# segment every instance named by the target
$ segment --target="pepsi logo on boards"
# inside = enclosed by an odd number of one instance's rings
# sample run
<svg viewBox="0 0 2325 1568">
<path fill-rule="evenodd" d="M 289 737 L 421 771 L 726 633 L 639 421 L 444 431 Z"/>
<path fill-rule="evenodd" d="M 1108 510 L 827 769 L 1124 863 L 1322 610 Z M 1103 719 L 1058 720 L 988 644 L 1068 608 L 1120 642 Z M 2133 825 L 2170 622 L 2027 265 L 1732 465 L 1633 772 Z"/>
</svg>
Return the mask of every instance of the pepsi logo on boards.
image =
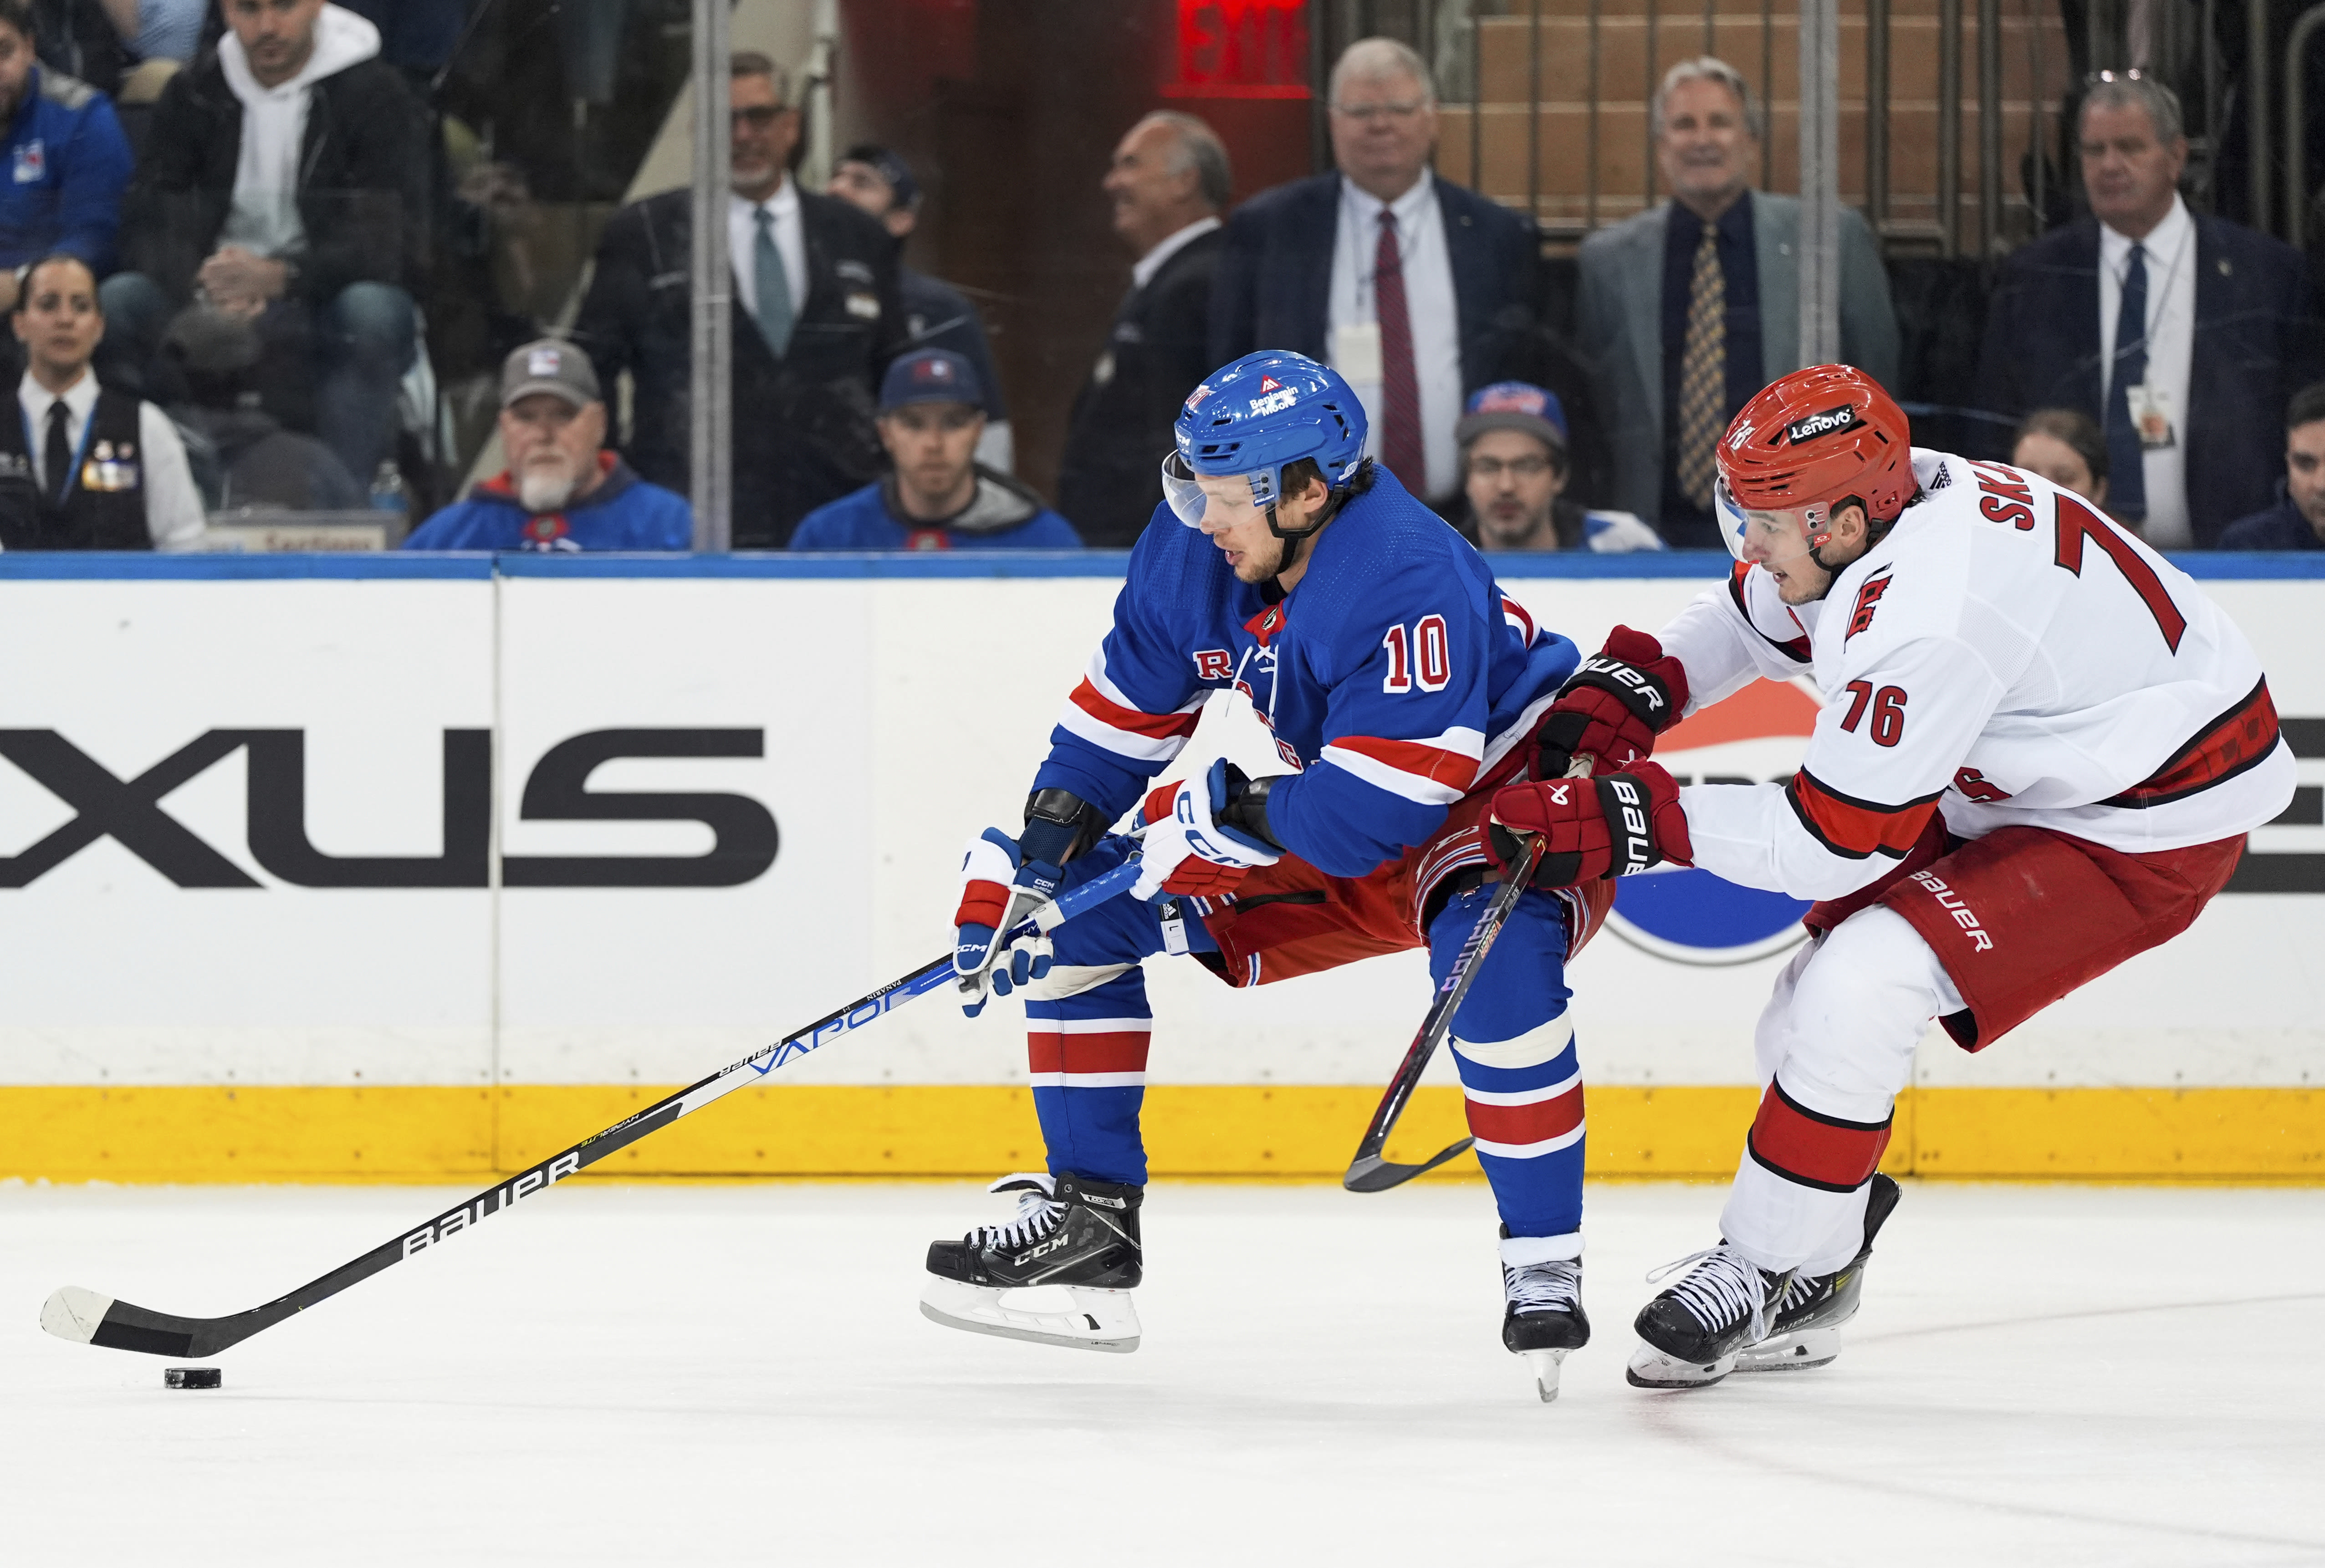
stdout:
<svg viewBox="0 0 2325 1568">
<path fill-rule="evenodd" d="M 1747 962 L 1785 951 L 1806 937 L 1800 921 L 1810 904 L 1782 894 L 1737 886 L 1699 868 L 1666 868 L 1621 879 L 1607 927 L 1619 938 L 1658 957 L 1692 965 L 1720 966 Z M 1682 785 L 1701 783 L 1762 783 L 1787 779 L 1800 766 L 1820 709 L 1817 697 L 1799 684 L 1762 680 L 1683 720 L 1659 741 L 1653 755 Z"/>
</svg>

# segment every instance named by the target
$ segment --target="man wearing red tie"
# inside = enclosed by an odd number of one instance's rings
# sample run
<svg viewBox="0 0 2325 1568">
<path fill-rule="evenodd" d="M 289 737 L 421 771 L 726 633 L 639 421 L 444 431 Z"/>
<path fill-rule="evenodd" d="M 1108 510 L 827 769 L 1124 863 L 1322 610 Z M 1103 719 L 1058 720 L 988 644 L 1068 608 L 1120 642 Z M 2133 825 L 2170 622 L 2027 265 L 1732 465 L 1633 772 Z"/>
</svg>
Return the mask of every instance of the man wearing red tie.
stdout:
<svg viewBox="0 0 2325 1568">
<path fill-rule="evenodd" d="M 1491 200 L 1434 176 L 1428 165 L 1438 131 L 1435 96 L 1425 64 L 1409 47 L 1376 37 L 1350 45 L 1330 77 L 1330 127 L 1337 172 L 1290 183 L 1255 196 L 1230 218 L 1211 299 L 1210 358 L 1222 363 L 1263 348 L 1288 348 L 1329 363 L 1358 393 L 1372 433 L 1366 454 L 1397 475 L 1409 491 L 1443 507 L 1455 503 L 1461 476 L 1454 428 L 1468 392 L 1516 372 L 1512 357 L 1528 348 L 1537 306 L 1536 234 L 1531 223 Z"/>
</svg>

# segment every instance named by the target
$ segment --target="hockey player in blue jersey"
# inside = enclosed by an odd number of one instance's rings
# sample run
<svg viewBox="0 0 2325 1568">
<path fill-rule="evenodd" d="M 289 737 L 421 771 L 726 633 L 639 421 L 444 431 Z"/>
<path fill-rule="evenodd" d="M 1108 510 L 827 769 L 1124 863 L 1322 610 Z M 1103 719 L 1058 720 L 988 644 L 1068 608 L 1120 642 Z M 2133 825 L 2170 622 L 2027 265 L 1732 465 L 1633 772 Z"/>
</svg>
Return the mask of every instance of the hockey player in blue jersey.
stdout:
<svg viewBox="0 0 2325 1568">
<path fill-rule="evenodd" d="M 1338 374 L 1299 354 L 1265 351 L 1224 366 L 1187 398 L 1164 468 L 1166 506 L 1136 543 L 1112 627 L 1064 707 L 1016 835 L 988 829 L 967 853 L 955 959 L 966 1010 L 1014 991 L 1024 999 L 1033 1089 L 1049 1167 L 994 1184 L 1019 1200 L 1014 1219 L 931 1247 L 923 1313 L 953 1327 L 1099 1350 L 1134 1350 L 1139 1331 L 1128 1293 L 1141 1279 L 1139 1211 L 1147 1171 L 1139 1125 L 1151 1023 L 1142 961 L 1160 954 L 1188 954 L 1232 986 L 1254 986 L 1425 944 L 1440 981 L 1493 894 L 1481 823 L 1492 790 L 1535 763 L 1534 730 L 1579 660 L 1576 648 L 1502 595 L 1483 556 L 1363 455 L 1365 413 Z M 1477 1153 L 1500 1209 L 1505 1345 L 1532 1355 L 1545 1399 L 1555 1394 L 1558 1360 L 1589 1335 L 1579 1296 L 1583 1107 L 1563 967 L 1604 917 L 1611 883 L 1522 896 L 1453 1023 L 1450 1040 Z M 1240 691 L 1272 733 L 1286 772 L 1251 780 L 1227 763 L 1156 786 L 1218 690 Z M 1136 841 L 1105 830 L 1137 805 L 1143 867 L 1132 894 L 1014 947 L 995 941 L 1054 893 L 1119 865 Z M 1004 1304 L 1002 1292 L 1035 1284 L 1068 1286 L 1075 1310 L 1038 1313 Z"/>
</svg>

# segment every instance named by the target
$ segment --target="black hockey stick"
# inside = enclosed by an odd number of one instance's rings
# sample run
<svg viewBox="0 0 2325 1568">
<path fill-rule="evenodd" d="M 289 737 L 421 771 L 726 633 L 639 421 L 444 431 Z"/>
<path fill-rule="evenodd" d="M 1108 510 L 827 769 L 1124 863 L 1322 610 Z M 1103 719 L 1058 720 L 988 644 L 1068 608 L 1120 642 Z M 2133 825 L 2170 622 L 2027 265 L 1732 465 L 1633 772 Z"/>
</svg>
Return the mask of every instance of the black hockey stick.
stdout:
<svg viewBox="0 0 2325 1568">
<path fill-rule="evenodd" d="M 79 1342 L 174 1358 L 204 1358 L 219 1352 L 493 1216 L 775 1070 L 954 979 L 952 959 L 949 956 L 929 963 L 516 1175 L 276 1300 L 246 1311 L 217 1318 L 192 1318 L 154 1312 L 76 1286 L 62 1287 L 47 1298 L 40 1325 L 52 1335 Z M 1141 868 L 1136 858 L 1064 894 L 1002 941 L 1047 930 L 1128 888 Z"/>
<path fill-rule="evenodd" d="M 1475 1138 L 1465 1137 L 1419 1164 L 1406 1164 L 1385 1161 L 1381 1152 L 1516 901 L 1522 895 L 1544 850 L 1540 836 L 1527 836 L 1520 858 L 1457 953 L 1430 1009 L 1375 1113 L 1354 1158 L 1343 1177 L 1344 1189 L 1358 1192 L 1382 1192 L 1438 1166 L 1471 1148 Z M 1587 777 L 1594 762 L 1588 753 L 1572 756 L 1565 776 Z"/>
</svg>

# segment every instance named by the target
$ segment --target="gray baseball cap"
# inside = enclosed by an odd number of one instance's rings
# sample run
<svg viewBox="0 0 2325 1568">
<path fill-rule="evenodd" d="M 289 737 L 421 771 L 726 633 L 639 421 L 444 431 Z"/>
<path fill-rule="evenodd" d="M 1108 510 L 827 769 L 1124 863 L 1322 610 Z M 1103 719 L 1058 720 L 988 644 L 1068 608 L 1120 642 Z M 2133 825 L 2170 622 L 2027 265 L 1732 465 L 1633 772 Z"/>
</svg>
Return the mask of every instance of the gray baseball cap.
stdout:
<svg viewBox="0 0 2325 1568">
<path fill-rule="evenodd" d="M 573 344 L 557 339 L 542 339 L 513 350 L 503 365 L 500 405 L 505 409 L 532 394 L 545 393 L 559 396 L 578 409 L 602 399 L 598 380 L 588 357 Z"/>
</svg>

